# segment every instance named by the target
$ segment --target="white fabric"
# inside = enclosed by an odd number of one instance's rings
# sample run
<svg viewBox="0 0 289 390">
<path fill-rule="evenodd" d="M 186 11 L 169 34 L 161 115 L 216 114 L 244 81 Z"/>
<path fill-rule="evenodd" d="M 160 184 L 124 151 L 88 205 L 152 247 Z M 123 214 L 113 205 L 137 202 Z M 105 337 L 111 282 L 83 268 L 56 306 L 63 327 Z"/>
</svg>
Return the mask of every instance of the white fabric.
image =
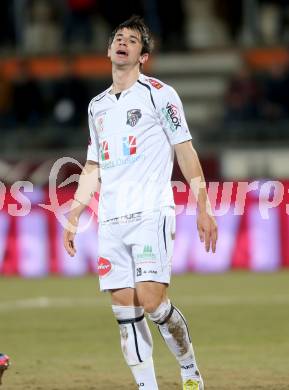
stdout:
<svg viewBox="0 0 289 390">
<path fill-rule="evenodd" d="M 181 368 L 181 373 L 183 381 L 195 378 L 200 379 L 199 371 L 196 362 L 193 348 L 191 342 L 189 332 L 186 321 L 181 312 L 175 307 L 169 319 L 168 316 L 171 311 L 172 306 L 169 300 L 166 301 L 161 303 L 157 309 L 152 313 L 148 314 L 149 318 L 156 323 L 161 334 L 168 347 L 179 363 Z"/>
<path fill-rule="evenodd" d="M 170 300 L 165 300 L 167 301 L 162 302 L 156 310 L 152 313 L 148 313 L 148 315 L 149 319 L 153 321 L 153 322 L 160 323 L 164 321 L 166 319 L 170 312 L 171 308 L 171 304 Z"/>
<path fill-rule="evenodd" d="M 137 318 L 143 315 L 144 314 L 144 310 L 143 307 L 139 306 L 126 306 L 116 305 L 112 305 L 112 309 L 116 319 L 119 320 L 121 320 L 133 318 Z"/>
<path fill-rule="evenodd" d="M 99 224 L 98 239 L 99 256 L 98 261 L 98 269 L 100 284 L 100 289 L 103 291 L 113 289 L 130 287 L 134 289 L 136 282 L 149 281 L 153 281 L 170 284 L 172 258 L 175 227 L 175 217 L 173 208 L 165 208 L 159 211 L 139 213 L 123 218 L 101 223 Z"/>
<path fill-rule="evenodd" d="M 172 173 L 174 152 L 173 145 L 192 139 L 186 121 L 181 101 L 173 88 L 155 79 L 140 75 L 139 80 L 130 88 L 122 92 L 119 99 L 109 93 L 111 88 L 96 97 L 90 102 L 88 110 L 91 143 L 88 147 L 87 159 L 100 163 L 101 188 L 99 208 L 99 220 L 104 221 L 136 212 L 159 209 L 165 206 L 174 206 L 173 195 L 170 182 Z"/>
<path fill-rule="evenodd" d="M 158 325 L 158 327 L 171 352 L 175 355 L 178 360 L 182 360 L 187 358 L 190 354 L 194 362 L 194 356 L 192 355 L 191 342 L 189 333 L 186 322 L 184 318 L 179 311 L 175 308 L 169 320 L 162 325 Z"/>
<path fill-rule="evenodd" d="M 158 390 L 155 374 L 152 356 L 153 346 L 153 342 L 150 331 L 145 318 L 139 321 L 138 319 L 144 314 L 144 309 L 141 307 L 112 305 L 112 309 L 117 320 L 128 320 L 132 322 L 124 324 L 119 324 L 120 332 L 121 346 L 124 357 L 131 370 L 137 384 L 141 388 L 145 390 Z"/>
<path fill-rule="evenodd" d="M 158 390 L 158 386 L 156 380 L 154 365 L 152 357 L 151 357 L 144 362 L 130 367 L 131 370 L 139 389 L 146 390 Z"/>
<path fill-rule="evenodd" d="M 124 357 L 126 361 L 129 366 L 136 365 L 145 361 L 152 356 L 152 351 L 153 343 L 151 335 L 145 317 L 141 321 L 125 324 L 119 324 L 120 332 L 121 346 Z M 131 307 L 120 306 L 120 307 L 113 305 L 112 308 L 115 314 L 118 315 L 117 320 L 135 319 L 130 315 Z M 135 317 L 135 318 L 139 317 L 141 314 Z M 142 312 L 143 315 L 143 309 Z"/>
</svg>

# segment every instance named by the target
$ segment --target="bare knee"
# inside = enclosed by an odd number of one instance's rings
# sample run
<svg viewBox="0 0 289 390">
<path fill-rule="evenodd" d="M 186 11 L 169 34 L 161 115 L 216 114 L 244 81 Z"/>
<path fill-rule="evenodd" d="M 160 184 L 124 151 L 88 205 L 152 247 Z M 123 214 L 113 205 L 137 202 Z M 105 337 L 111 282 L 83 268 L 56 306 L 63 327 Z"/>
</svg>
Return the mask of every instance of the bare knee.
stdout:
<svg viewBox="0 0 289 390">
<path fill-rule="evenodd" d="M 140 306 L 136 292 L 136 290 L 132 288 L 122 288 L 124 289 L 120 289 L 110 290 L 112 303 L 113 305 L 124 306 Z"/>
<path fill-rule="evenodd" d="M 141 306 L 143 307 L 145 312 L 147 313 L 151 313 L 155 312 L 158 307 L 159 307 L 162 302 L 162 300 L 160 299 L 154 299 L 154 301 L 144 301 L 144 302 Z"/>
<path fill-rule="evenodd" d="M 143 282 L 138 284 L 137 288 L 137 292 L 138 300 L 140 304 L 144 309 L 145 313 L 153 313 L 159 307 L 161 303 L 167 299 L 167 295 L 166 292 L 167 286 L 163 284 L 154 282 Z"/>
</svg>

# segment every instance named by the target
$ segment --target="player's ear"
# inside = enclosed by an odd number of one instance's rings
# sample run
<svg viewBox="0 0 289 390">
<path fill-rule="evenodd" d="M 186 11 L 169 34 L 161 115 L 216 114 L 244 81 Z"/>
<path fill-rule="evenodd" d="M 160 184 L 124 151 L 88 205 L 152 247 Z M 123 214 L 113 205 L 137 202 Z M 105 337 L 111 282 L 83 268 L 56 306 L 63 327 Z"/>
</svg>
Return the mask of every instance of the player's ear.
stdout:
<svg viewBox="0 0 289 390">
<path fill-rule="evenodd" d="M 110 58 L 111 56 L 111 46 L 109 45 L 107 52 L 107 57 Z"/>
<path fill-rule="evenodd" d="M 141 65 L 143 65 L 148 61 L 149 55 L 148 53 L 145 53 L 141 55 L 139 61 Z"/>
</svg>

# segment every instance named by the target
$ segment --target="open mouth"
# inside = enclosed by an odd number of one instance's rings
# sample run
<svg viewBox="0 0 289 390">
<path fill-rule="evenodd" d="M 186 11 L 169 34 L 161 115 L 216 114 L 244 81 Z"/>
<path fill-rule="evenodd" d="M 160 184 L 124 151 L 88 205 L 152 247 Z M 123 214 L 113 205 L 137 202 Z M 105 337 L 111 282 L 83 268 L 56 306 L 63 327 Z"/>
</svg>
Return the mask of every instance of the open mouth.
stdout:
<svg viewBox="0 0 289 390">
<path fill-rule="evenodd" d="M 127 57 L 128 55 L 129 54 L 125 51 L 123 50 L 119 50 L 115 53 L 120 56 Z"/>
</svg>

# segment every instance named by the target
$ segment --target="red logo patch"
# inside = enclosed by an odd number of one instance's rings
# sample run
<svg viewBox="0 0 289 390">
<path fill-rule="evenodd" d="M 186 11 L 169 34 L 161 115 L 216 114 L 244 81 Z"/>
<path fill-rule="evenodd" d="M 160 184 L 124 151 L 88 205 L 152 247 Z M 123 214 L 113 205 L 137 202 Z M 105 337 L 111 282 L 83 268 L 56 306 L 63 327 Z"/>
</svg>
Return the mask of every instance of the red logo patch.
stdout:
<svg viewBox="0 0 289 390">
<path fill-rule="evenodd" d="M 154 79 L 148 79 L 150 83 L 153 87 L 157 89 L 160 89 L 164 86 L 156 80 Z"/>
<path fill-rule="evenodd" d="M 111 270 L 112 269 L 112 265 L 110 261 L 108 259 L 101 257 L 99 257 L 97 267 L 98 273 L 100 277 L 106 276 Z"/>
</svg>

